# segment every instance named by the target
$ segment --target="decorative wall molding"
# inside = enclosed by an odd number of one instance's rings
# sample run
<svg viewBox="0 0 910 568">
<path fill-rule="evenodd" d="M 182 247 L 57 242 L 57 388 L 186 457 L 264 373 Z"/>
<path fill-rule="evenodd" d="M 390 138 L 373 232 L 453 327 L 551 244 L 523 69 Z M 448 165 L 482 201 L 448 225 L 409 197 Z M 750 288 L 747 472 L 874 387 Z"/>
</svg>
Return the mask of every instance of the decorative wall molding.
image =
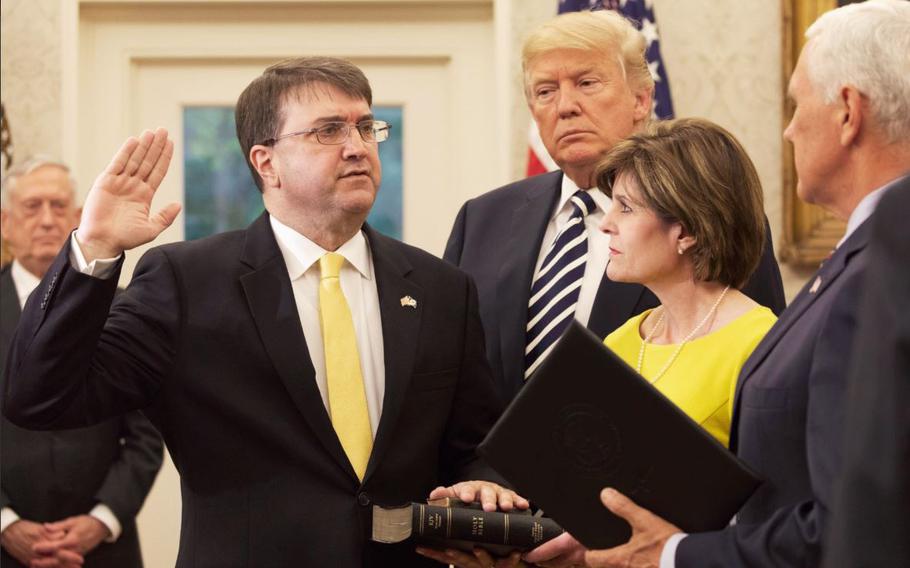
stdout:
<svg viewBox="0 0 910 568">
<path fill-rule="evenodd" d="M 304 18 L 308 21 L 396 21 L 409 22 L 451 20 L 464 20 L 484 21 L 492 19 L 494 0 L 240 0 L 78 0 L 80 18 L 101 21 L 112 21 L 124 19 L 136 19 L 138 13 L 144 18 L 166 17 L 174 23 L 203 20 L 214 23 L 236 21 L 239 14 L 243 14 L 244 22 L 260 22 L 291 21 Z M 382 33 L 382 28 L 377 28 L 377 33 Z"/>
</svg>

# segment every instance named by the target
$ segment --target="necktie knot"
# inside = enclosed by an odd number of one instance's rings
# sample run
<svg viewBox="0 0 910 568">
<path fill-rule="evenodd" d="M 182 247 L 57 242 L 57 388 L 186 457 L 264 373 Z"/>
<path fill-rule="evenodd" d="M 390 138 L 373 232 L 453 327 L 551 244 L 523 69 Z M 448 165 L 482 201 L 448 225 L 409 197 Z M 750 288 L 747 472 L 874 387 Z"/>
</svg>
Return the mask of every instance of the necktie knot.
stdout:
<svg viewBox="0 0 910 568">
<path fill-rule="evenodd" d="M 333 278 L 339 278 L 340 270 L 345 260 L 343 255 L 333 252 L 326 252 L 319 260 L 321 279 L 322 280 Z"/>
<path fill-rule="evenodd" d="M 596 205 L 588 190 L 582 190 L 580 189 L 574 193 L 570 199 L 573 206 L 572 217 L 583 217 L 595 211 Z"/>
</svg>

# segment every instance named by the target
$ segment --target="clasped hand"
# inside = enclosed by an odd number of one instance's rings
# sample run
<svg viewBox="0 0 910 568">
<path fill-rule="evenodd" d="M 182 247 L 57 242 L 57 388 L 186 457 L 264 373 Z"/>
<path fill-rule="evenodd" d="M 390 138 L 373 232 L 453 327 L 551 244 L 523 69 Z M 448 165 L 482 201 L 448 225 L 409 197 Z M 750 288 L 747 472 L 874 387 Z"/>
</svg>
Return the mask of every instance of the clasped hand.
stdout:
<svg viewBox="0 0 910 568">
<path fill-rule="evenodd" d="M 84 556 L 96 548 L 110 533 L 109 529 L 97 519 L 89 515 L 79 515 L 51 523 L 38 523 L 22 519 L 13 523 L 3 532 L 2 543 L 4 548 L 21 563 L 32 568 L 76 568 L 84 564 Z"/>
</svg>

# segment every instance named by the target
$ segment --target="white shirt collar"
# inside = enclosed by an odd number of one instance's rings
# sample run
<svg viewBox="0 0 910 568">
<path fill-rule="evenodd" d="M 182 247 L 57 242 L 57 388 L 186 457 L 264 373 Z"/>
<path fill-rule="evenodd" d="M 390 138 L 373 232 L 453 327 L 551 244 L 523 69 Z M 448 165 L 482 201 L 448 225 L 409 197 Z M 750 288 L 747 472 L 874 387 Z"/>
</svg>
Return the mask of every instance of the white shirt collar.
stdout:
<svg viewBox="0 0 910 568">
<path fill-rule="evenodd" d="M 312 267 L 327 251 L 303 235 L 279 221 L 273 216 L 269 216 L 270 222 L 278 244 L 284 258 L 290 278 L 293 281 L 300 277 Z M 368 243 L 363 231 L 358 231 L 354 236 L 335 251 L 340 254 L 366 279 L 372 280 L 373 276 Z"/>
<path fill-rule="evenodd" d="M 551 218 L 555 218 L 567 205 L 570 199 L 580 188 L 567 175 L 563 174 L 562 178 L 560 198 Z M 591 213 L 605 213 L 609 208 L 611 204 L 610 198 L 597 188 L 586 189 L 598 208 Z"/>
<path fill-rule="evenodd" d="M 849 217 L 845 234 L 837 244 L 837 249 L 848 239 L 857 228 L 873 214 L 879 201 L 889 189 L 897 184 L 908 176 L 904 175 L 867 194 L 857 205 Z"/>
<path fill-rule="evenodd" d="M 30 294 L 40 284 L 40 279 L 22 266 L 17 260 L 13 260 L 11 267 L 11 275 L 18 296 L 20 308 L 24 307 L 25 302 Z"/>
</svg>

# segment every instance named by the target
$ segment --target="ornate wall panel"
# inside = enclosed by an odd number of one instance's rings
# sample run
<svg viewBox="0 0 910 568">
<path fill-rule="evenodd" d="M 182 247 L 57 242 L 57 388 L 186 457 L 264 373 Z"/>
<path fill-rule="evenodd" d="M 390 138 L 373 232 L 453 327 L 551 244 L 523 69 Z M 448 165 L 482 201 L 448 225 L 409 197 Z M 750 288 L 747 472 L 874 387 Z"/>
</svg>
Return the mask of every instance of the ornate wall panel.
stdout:
<svg viewBox="0 0 910 568">
<path fill-rule="evenodd" d="M 41 153 L 59 156 L 61 148 L 59 136 L 61 117 L 60 91 L 61 79 L 60 59 L 61 39 L 59 31 L 59 0 L 4 0 L 0 7 L 0 82 L 2 86 L 2 97 L 13 143 L 13 161 L 21 160 L 30 154 Z M 12 260 L 4 243 L 0 239 L 0 265 Z"/>
<path fill-rule="evenodd" d="M 61 59 L 60 0 L 4 0 L 0 6 L 0 51 L 2 62 L 0 69 L 3 102 L 8 113 L 15 151 L 15 159 L 20 160 L 30 154 L 41 153 L 59 156 L 61 151 L 60 135 L 61 121 Z"/>
</svg>

